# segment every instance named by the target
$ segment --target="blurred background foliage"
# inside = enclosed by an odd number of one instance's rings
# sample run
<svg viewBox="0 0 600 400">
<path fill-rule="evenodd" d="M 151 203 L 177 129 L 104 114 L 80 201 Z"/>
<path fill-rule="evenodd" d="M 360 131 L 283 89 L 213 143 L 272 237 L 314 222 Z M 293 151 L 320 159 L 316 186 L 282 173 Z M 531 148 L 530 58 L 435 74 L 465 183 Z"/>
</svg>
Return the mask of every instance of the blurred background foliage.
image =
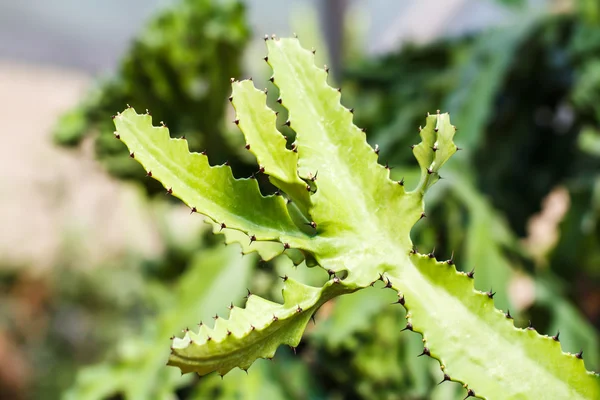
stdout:
<svg viewBox="0 0 600 400">
<path fill-rule="evenodd" d="M 180 0 L 151 19 L 132 44 L 112 77 L 98 81 L 77 107 L 64 114 L 55 125 L 54 142 L 74 150 L 90 139 L 97 158 L 109 174 L 145 187 L 144 207 L 150 208 L 163 250 L 153 257 L 130 254 L 93 269 L 79 268 L 87 261 L 66 249 L 60 263 L 47 274 L 35 277 L 11 268 L 0 274 L 0 348 L 10 347 L 0 368 L 0 398 L 71 399 L 346 399 L 448 399 L 465 397 L 459 383 L 436 384 L 443 378 L 436 361 L 417 357 L 422 347 L 419 335 L 403 331 L 404 310 L 390 304 L 395 299 L 377 286 L 323 306 L 296 352 L 282 347 L 273 361 L 260 360 L 246 373 L 234 371 L 222 380 L 217 375 L 180 377 L 178 369 L 165 367 L 170 335 L 227 312 L 227 304 L 243 305 L 246 289 L 272 299 L 280 299 L 280 276 L 286 274 L 308 283 L 323 282 L 324 272 L 295 265 L 285 258 L 263 263 L 253 255 L 241 256 L 238 245 L 223 246 L 223 237 L 212 235 L 209 225 L 181 231 L 181 220 L 195 217 L 167 197 L 158 183 L 147 178 L 114 135 L 110 116 L 128 105 L 150 110 L 156 124 L 163 120 L 174 134 L 186 137 L 193 151 L 206 150 L 213 164 L 229 161 L 237 176 L 250 176 L 257 168 L 231 122 L 229 77 L 244 77 L 243 55 L 251 35 L 245 6 L 238 1 Z M 475 271 L 477 289 L 496 291 L 496 308 L 510 310 L 518 327 L 532 324 L 540 333 L 553 335 L 559 330 L 564 351 L 584 351 L 587 369 L 600 369 L 600 58 L 600 6 L 594 0 L 582 0 L 530 8 L 522 1 L 498 2 L 514 17 L 509 26 L 490 27 L 421 43 L 406 43 L 386 54 L 366 55 L 358 46 L 361 19 L 339 2 L 331 1 L 332 10 L 343 11 L 337 35 L 319 33 L 316 10 L 306 6 L 291 22 L 306 47 L 316 46 L 321 61 L 340 66 L 331 79 L 343 87 L 342 103 L 355 109 L 355 124 L 366 129 L 368 142 L 380 147 L 380 162 L 391 166 L 394 179 L 404 179 L 409 187 L 417 182 L 417 169 L 409 147 L 418 142 L 418 129 L 427 111 L 448 110 L 458 130 L 457 143 L 463 150 L 447 167 L 442 179 L 427 196 L 427 218 L 415 227 L 412 239 L 421 252 L 434 252 L 439 259 L 453 257 L 461 270 Z M 256 86 L 267 86 L 268 70 L 254 69 Z M 269 85 L 269 99 L 275 109 L 276 89 Z M 284 126 L 282 130 L 292 142 L 295 133 Z M 250 51 L 253 65 L 263 57 Z M 344 51 L 327 51 L 325 44 L 339 47 Z"/>
</svg>

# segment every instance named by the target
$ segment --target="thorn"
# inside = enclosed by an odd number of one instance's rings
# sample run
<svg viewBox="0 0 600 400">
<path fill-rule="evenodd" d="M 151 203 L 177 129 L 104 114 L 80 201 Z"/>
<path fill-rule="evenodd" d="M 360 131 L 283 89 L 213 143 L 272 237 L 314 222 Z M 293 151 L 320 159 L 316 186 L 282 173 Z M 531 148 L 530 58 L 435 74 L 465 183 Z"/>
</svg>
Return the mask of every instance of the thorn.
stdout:
<svg viewBox="0 0 600 400">
<path fill-rule="evenodd" d="M 250 150 L 250 144 L 246 144 L 245 147 L 246 150 Z"/>
<path fill-rule="evenodd" d="M 161 126 L 163 127 L 167 127 L 165 123 L 163 122 L 165 121 L 160 121 Z"/>
<path fill-rule="evenodd" d="M 329 68 L 327 65 L 324 65 L 324 69 L 327 74 L 328 74 L 330 69 Z"/>
<path fill-rule="evenodd" d="M 128 109 L 132 107 L 127 103 L 126 106 Z"/>
<path fill-rule="evenodd" d="M 294 355 L 296 355 L 296 347 L 290 346 L 290 347 L 293 351 Z"/>
<path fill-rule="evenodd" d="M 467 394 L 467 396 L 462 400 L 465 400 L 470 397 L 474 397 L 476 396 L 474 391 L 472 389 L 468 389 Z"/>
<path fill-rule="evenodd" d="M 303 310 L 298 304 L 296 311 L 297 313 L 301 313 Z"/>
<path fill-rule="evenodd" d="M 316 49 L 312 48 L 311 51 L 313 55 L 316 53 Z"/>
<path fill-rule="evenodd" d="M 433 249 L 428 255 L 429 258 L 435 258 L 435 246 Z"/>
<path fill-rule="evenodd" d="M 268 56 L 266 56 L 262 59 L 266 62 L 268 62 Z"/>
<path fill-rule="evenodd" d="M 270 82 L 273 83 L 274 83 L 274 76 L 271 76 L 269 79 Z"/>
<path fill-rule="evenodd" d="M 404 305 L 405 303 L 405 299 L 403 295 L 399 294 L 398 295 L 398 300 L 395 302 L 391 304 L 399 304 Z"/>
<path fill-rule="evenodd" d="M 230 336 L 232 333 L 228 328 L 227 331 L 227 336 Z"/>
<path fill-rule="evenodd" d="M 264 41 L 266 41 L 270 38 L 269 37 L 266 33 L 264 36 Z"/>
<path fill-rule="evenodd" d="M 221 231 L 226 228 L 227 228 L 227 227 L 225 223 L 221 223 L 220 226 L 220 231 Z"/>
<path fill-rule="evenodd" d="M 257 240 L 255 235 L 252 235 L 250 238 L 250 244 L 251 244 L 255 241 Z"/>
<path fill-rule="evenodd" d="M 286 126 L 290 127 L 291 125 L 291 123 L 289 119 L 283 124 Z"/>
<path fill-rule="evenodd" d="M 182 135 L 180 139 L 183 140 L 187 140 L 185 135 L 183 135 L 183 137 Z"/>
<path fill-rule="evenodd" d="M 277 103 L 282 104 L 282 100 L 280 96 L 277 100 Z"/>
<path fill-rule="evenodd" d="M 379 155 L 380 150 L 378 144 L 376 144 L 374 150 L 375 154 Z"/>
<path fill-rule="evenodd" d="M 340 282 L 340 279 L 336 276 L 334 276 L 333 281 L 334 284 L 336 284 Z"/>
<path fill-rule="evenodd" d="M 192 207 L 190 211 L 190 215 L 197 212 L 197 211 L 196 207 Z"/>
<path fill-rule="evenodd" d="M 423 212 L 422 211 L 420 218 L 421 219 L 426 218 L 426 214 Z"/>
<path fill-rule="evenodd" d="M 351 114 L 354 114 L 354 108 L 350 108 L 349 111 Z"/>
<path fill-rule="evenodd" d="M 418 131 L 421 132 L 422 130 L 422 126 L 419 126 Z"/>
<path fill-rule="evenodd" d="M 297 153 L 297 145 L 295 142 L 293 145 L 292 143 L 292 147 L 291 149 L 292 151 Z"/>
<path fill-rule="evenodd" d="M 290 247 L 289 243 L 283 243 L 284 250 L 290 249 L 291 245 Z"/>
<path fill-rule="evenodd" d="M 218 314 L 214 314 L 216 315 L 213 317 L 211 317 L 215 320 L 217 320 L 219 318 Z"/>
<path fill-rule="evenodd" d="M 432 148 L 432 149 L 435 153 L 438 149 L 437 145 L 434 145 Z"/>
<path fill-rule="evenodd" d="M 471 271 L 466 274 L 466 276 L 470 278 L 474 278 L 474 267 Z"/>
<path fill-rule="evenodd" d="M 268 89 L 266 88 L 263 90 L 265 94 L 266 96 L 268 93 Z"/>
<path fill-rule="evenodd" d="M 237 125 L 239 125 L 239 121 L 240 123 L 239 119 L 235 119 L 233 122 Z"/>
<path fill-rule="evenodd" d="M 428 348 L 426 347 L 424 347 L 423 352 L 417 357 L 420 357 L 424 355 L 429 356 L 430 356 L 430 352 Z"/>
<path fill-rule="evenodd" d="M 463 149 L 457 146 L 456 149 L 456 151 L 459 151 Z"/>
<path fill-rule="evenodd" d="M 336 90 L 340 93 L 341 93 L 341 88 L 337 88 Z"/>
<path fill-rule="evenodd" d="M 233 96 L 229 96 L 228 100 L 231 102 L 233 101 Z"/>
<path fill-rule="evenodd" d="M 277 189 L 274 194 L 276 196 L 281 196 L 282 194 L 280 190 L 278 189 Z"/>
<path fill-rule="evenodd" d="M 207 155 L 206 150 L 204 150 L 199 153 L 202 155 L 206 155 L 206 153 Z"/>
<path fill-rule="evenodd" d="M 134 152 L 131 152 L 130 155 L 131 158 L 135 158 L 135 156 Z"/>
<path fill-rule="evenodd" d="M 388 279 L 390 278 L 386 278 L 387 282 L 383 288 L 392 288 L 392 284 L 390 280 Z"/>
<path fill-rule="evenodd" d="M 360 128 L 361 132 L 365 133 L 366 132 L 366 128 Z"/>
<path fill-rule="evenodd" d="M 427 172 L 429 175 L 433 173 L 434 172 L 431 168 L 427 168 Z"/>
<path fill-rule="evenodd" d="M 149 170 L 146 174 L 147 177 L 152 177 L 152 172 L 150 171 Z"/>
<path fill-rule="evenodd" d="M 276 321 L 278 321 L 278 317 L 274 315 L 273 314 L 273 319 L 274 323 Z"/>
<path fill-rule="evenodd" d="M 225 162 L 223 165 L 228 166 L 230 166 L 230 164 L 228 160 L 226 161 Z"/>
<path fill-rule="evenodd" d="M 316 313 L 313 313 L 310 318 L 313 322 L 314 325 L 316 325 L 315 316 Z"/>
<path fill-rule="evenodd" d="M 402 329 L 401 332 L 406 330 L 413 331 L 413 325 L 409 322 L 408 322 L 405 328 Z"/>
<path fill-rule="evenodd" d="M 245 297 L 247 300 L 252 294 L 251 292 L 248 288 L 247 291 L 247 295 Z"/>
<path fill-rule="evenodd" d="M 416 245 L 413 244 L 413 247 L 409 253 L 410 254 L 417 254 L 418 250 L 416 246 Z"/>
<path fill-rule="evenodd" d="M 557 334 L 553 336 L 552 337 L 553 340 L 558 342 L 560 341 L 559 339 L 560 331 L 557 331 Z"/>
<path fill-rule="evenodd" d="M 490 289 L 490 291 L 486 293 L 489 298 L 492 299 L 493 299 L 493 298 L 496 293 L 497 292 L 492 292 L 492 289 Z"/>
<path fill-rule="evenodd" d="M 172 188 L 168 188 L 167 190 L 167 194 L 172 195 L 173 191 Z"/>
<path fill-rule="evenodd" d="M 120 139 L 120 134 L 118 132 L 114 132 L 114 135 L 116 139 Z"/>
<path fill-rule="evenodd" d="M 529 324 L 527 328 L 529 330 L 535 330 L 535 329 L 532 324 L 531 320 L 529 320 Z"/>
<path fill-rule="evenodd" d="M 583 351 L 581 348 L 580 352 L 576 353 L 575 356 L 575 357 L 579 359 L 583 359 Z"/>
<path fill-rule="evenodd" d="M 190 327 L 186 327 L 183 331 L 182 329 L 182 332 L 186 333 L 190 331 L 189 328 Z"/>
<path fill-rule="evenodd" d="M 232 302 L 231 303 L 229 307 L 228 305 L 228 309 L 231 310 L 235 307 L 234 306 Z"/>
<path fill-rule="evenodd" d="M 309 222 L 311 223 L 305 223 L 305 224 L 310 226 L 314 229 L 318 228 L 317 227 L 317 224 L 313 221 Z"/>
<path fill-rule="evenodd" d="M 198 327 L 202 327 L 203 326 L 203 322 L 202 321 L 196 325 L 200 326 Z"/>
<path fill-rule="evenodd" d="M 265 168 L 263 166 L 259 166 L 259 171 L 258 169 L 257 173 L 261 174 L 265 172 Z"/>
<path fill-rule="evenodd" d="M 510 313 L 510 311 L 508 308 L 506 314 L 505 312 L 505 317 L 508 319 L 513 319 L 513 318 Z"/>
<path fill-rule="evenodd" d="M 151 115 L 151 114 L 148 109 L 146 109 L 146 113 L 147 115 Z"/>
<path fill-rule="evenodd" d="M 286 275 L 282 276 L 279 277 L 284 281 L 284 282 L 288 280 L 288 276 Z"/>
<path fill-rule="evenodd" d="M 450 381 L 451 379 L 449 375 L 445 374 L 444 375 L 442 381 L 441 381 L 437 384 L 439 385 L 447 381 Z"/>
<path fill-rule="evenodd" d="M 293 35 L 295 39 L 296 38 L 297 40 L 298 36 L 294 31 Z"/>
<path fill-rule="evenodd" d="M 170 337 L 170 340 L 174 340 L 175 336 L 174 335 Z"/>
<path fill-rule="evenodd" d="M 446 261 L 448 265 L 453 265 L 454 263 L 454 252 L 452 252 L 451 257 L 450 259 Z"/>
<path fill-rule="evenodd" d="M 398 180 L 398 184 L 401 186 L 404 186 L 405 180 L 404 182 L 404 177 L 399 181 Z"/>
<path fill-rule="evenodd" d="M 409 147 L 412 149 L 414 149 L 416 145 L 415 146 L 414 144 Z"/>
<path fill-rule="evenodd" d="M 310 181 L 315 182 L 317 179 L 318 174 L 318 170 L 317 170 L 314 175 L 315 176 L 309 176 Z"/>
<path fill-rule="evenodd" d="M 388 163 L 387 161 L 385 167 L 386 169 L 391 171 L 393 168 L 394 167 L 390 167 L 388 164 Z"/>
<path fill-rule="evenodd" d="M 250 325 L 251 329 L 251 331 L 254 331 L 255 329 L 256 328 L 252 325 Z"/>
</svg>

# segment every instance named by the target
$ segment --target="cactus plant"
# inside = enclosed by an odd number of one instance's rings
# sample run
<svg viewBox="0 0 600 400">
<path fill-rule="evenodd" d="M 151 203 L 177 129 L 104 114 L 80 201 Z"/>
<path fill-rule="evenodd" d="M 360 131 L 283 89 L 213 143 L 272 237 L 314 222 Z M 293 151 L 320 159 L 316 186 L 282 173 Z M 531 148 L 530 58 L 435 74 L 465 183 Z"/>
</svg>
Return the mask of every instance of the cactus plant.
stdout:
<svg viewBox="0 0 600 400">
<path fill-rule="evenodd" d="M 271 256 L 295 250 L 301 252 L 309 265 L 317 264 L 329 273 L 329 279 L 320 287 L 312 287 L 284 276 L 283 305 L 249 294 L 245 308 L 232 307 L 229 319 L 218 317 L 212 329 L 202 324 L 198 332 L 189 332 L 173 341 L 169 364 L 202 375 L 215 371 L 222 375 L 234 368 L 248 369 L 257 358 L 271 358 L 280 344 L 296 347 L 308 322 L 319 307 L 332 298 L 358 291 L 382 280 L 384 287 L 397 292 L 397 303 L 407 308 L 407 323 L 403 329 L 423 334 L 422 356 L 434 357 L 440 364 L 442 382 L 451 380 L 463 383 L 469 396 L 492 398 L 599 398 L 600 390 L 598 376 L 586 371 L 581 354 L 562 354 L 557 333 L 553 336 L 540 335 L 532 328 L 515 328 L 508 310 L 504 312 L 494 309 L 494 292 L 475 291 L 472 273 L 457 272 L 453 258 L 438 262 L 433 251 L 423 255 L 414 248 L 409 235 L 413 225 L 425 216 L 423 199 L 426 192 L 439 178 L 439 170 L 458 149 L 453 141 L 455 131 L 448 114 L 438 112 L 427 116 L 424 128 L 420 129 L 421 143 L 412 147 L 422 174 L 415 189 L 408 191 L 402 182 L 389 180 L 389 168 L 377 163 L 378 151 L 366 143 L 364 133 L 352 123 L 352 110 L 340 105 L 340 91 L 327 86 L 327 71 L 316 67 L 311 53 L 301 47 L 297 39 L 267 39 L 267 61 L 275 72 L 270 80 L 280 88 L 280 102 L 290 111 L 286 124 L 296 131 L 296 141 L 290 150 L 276 128 L 276 114 L 265 106 L 266 95 L 255 88 L 251 81 L 233 81 L 232 101 L 237 113 L 235 122 L 246 136 L 246 146 L 259 161 L 259 173 L 267 174 L 279 192 L 263 197 L 254 178 L 235 180 L 228 165 L 210 166 L 206 154 L 189 153 L 186 139 L 171 139 L 167 126 L 152 126 L 152 117 L 129 108 L 115 117 L 116 134 L 129 148 L 131 157 L 140 162 L 150 176 L 159 180 L 170 194 L 183 200 L 192 211 L 206 215 L 216 228 L 230 233 L 229 240 L 240 240 L 245 247 Z"/>
</svg>

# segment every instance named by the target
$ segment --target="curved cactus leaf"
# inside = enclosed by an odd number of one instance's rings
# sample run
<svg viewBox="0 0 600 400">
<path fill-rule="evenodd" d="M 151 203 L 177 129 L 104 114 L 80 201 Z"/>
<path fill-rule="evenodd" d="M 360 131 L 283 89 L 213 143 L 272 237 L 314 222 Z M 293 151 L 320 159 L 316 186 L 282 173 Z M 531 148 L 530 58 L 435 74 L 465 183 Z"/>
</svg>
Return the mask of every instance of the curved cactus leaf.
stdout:
<svg viewBox="0 0 600 400">
<path fill-rule="evenodd" d="M 259 164 L 272 182 L 287 194 L 297 203 L 301 204 L 304 210 L 308 209 L 310 202 L 306 183 L 299 177 L 297 169 L 298 159 L 297 153 L 286 148 L 286 140 L 276 128 L 276 113 L 266 106 L 266 93 L 255 88 L 251 80 L 233 82 L 233 86 L 231 101 L 236 111 L 236 123 L 242 131 L 246 139 L 246 146 L 256 157 Z"/>
<path fill-rule="evenodd" d="M 128 146 L 131 155 L 145 167 L 149 175 L 161 181 L 166 188 L 168 193 L 181 199 L 193 210 L 206 215 L 215 221 L 229 228 L 240 230 L 253 236 L 255 240 L 282 240 L 290 241 L 294 237 L 301 242 L 307 237 L 293 222 L 286 207 L 285 200 L 280 196 L 262 197 L 255 179 L 235 179 L 227 165 L 210 166 L 206 155 L 199 153 L 190 153 L 185 139 L 171 139 L 166 126 L 154 127 L 150 114 L 137 114 L 133 108 L 129 108 L 115 117 L 116 135 Z"/>
<path fill-rule="evenodd" d="M 397 277 L 391 272 L 387 276 L 407 310 L 407 329 L 423 333 L 424 353 L 439 360 L 444 374 L 455 380 L 465 383 L 476 395 L 496 399 L 525 398 L 529 399 L 548 398 L 591 399 L 600 397 L 599 377 L 586 371 L 583 360 L 575 354 L 563 354 L 558 339 L 541 335 L 531 328 L 520 329 L 515 327 L 512 318 L 494 308 L 493 292 L 485 293 L 474 290 L 473 275 L 457 271 L 451 262 L 439 262 L 431 255 L 411 253 L 403 264 L 402 275 Z"/>
<path fill-rule="evenodd" d="M 287 278 L 283 290 L 284 304 L 278 304 L 249 293 L 246 308 L 232 307 L 229 319 L 217 318 L 213 329 L 201 324 L 198 333 L 188 331 L 183 338 L 175 338 L 168 364 L 178 366 L 183 373 L 196 372 L 201 375 L 216 371 L 222 376 L 235 367 L 247 370 L 257 358 L 272 358 L 281 343 L 295 348 L 299 343 L 306 326 L 311 317 L 320 306 L 331 298 L 356 290 L 358 288 L 342 284 L 340 280 L 336 278 L 326 283 L 322 288 L 311 287 Z"/>
<path fill-rule="evenodd" d="M 440 360 L 445 379 L 468 383 L 468 395 L 491 398 L 547 398 L 549 394 L 563 398 L 598 398 L 600 391 L 598 378 L 586 372 L 581 357 L 561 353 L 559 344 L 530 330 L 517 329 L 493 306 L 493 294 L 476 292 L 470 279 L 472 274 L 457 273 L 451 262 L 436 263 L 434 254 L 424 256 L 411 249 L 410 230 L 423 215 L 423 195 L 438 177 L 439 168 L 458 150 L 453 141 L 455 130 L 447 113 L 429 115 L 421 132 L 422 142 L 413 149 L 421 170 L 422 180 L 414 191 L 406 192 L 401 182 L 391 182 L 387 169 L 376 162 L 377 153 L 366 144 L 364 135 L 352 122 L 352 113 L 340 105 L 340 93 L 326 84 L 326 72 L 315 67 L 312 54 L 304 49 L 293 38 L 268 41 L 268 61 L 274 69 L 274 83 L 279 86 L 282 104 L 288 108 L 292 128 L 297 132 L 298 168 L 300 176 L 309 179 L 318 176 L 309 209 L 314 234 L 309 238 L 294 224 L 281 202 L 273 202 L 274 209 L 265 208 L 266 200 L 259 195 L 257 187 L 243 188 L 229 176 L 212 176 L 206 161 L 201 168 L 189 161 L 187 152 L 168 149 L 172 144 L 165 139 L 147 138 L 154 133 L 137 125 L 135 112 L 127 111 L 128 130 L 136 133 L 124 139 L 151 156 L 140 161 L 161 168 L 161 179 L 185 183 L 174 191 L 190 189 L 183 198 L 196 200 L 194 189 L 201 190 L 210 212 L 225 210 L 236 215 L 240 231 L 260 228 L 265 240 L 297 240 L 284 243 L 307 251 L 307 264 L 316 262 L 335 277 L 321 288 L 312 288 L 291 280 L 286 283 L 283 306 L 251 295 L 246 309 L 233 308 L 230 320 L 218 318 L 213 330 L 202 325 L 198 333 L 189 333 L 174 342 L 170 362 L 185 372 L 207 373 L 213 370 L 223 374 L 235 367 L 247 369 L 255 358 L 271 357 L 280 343 L 296 346 L 311 314 L 328 299 L 366 287 L 378 279 L 398 292 L 398 303 L 408 308 L 409 329 L 423 332 L 424 354 Z M 263 141 L 275 135 L 273 130 L 266 132 L 250 125 L 263 121 L 255 115 L 265 114 L 262 100 L 254 117 L 250 105 L 235 104 L 248 117 L 243 129 L 248 133 L 254 128 Z M 268 167 L 287 180 L 295 179 L 289 164 Z M 275 149 L 269 145 L 258 152 L 268 164 L 282 161 L 273 155 L 270 159 L 263 153 Z M 229 199 L 235 197 L 249 201 L 232 207 Z M 222 215 L 211 215 L 217 221 Z"/>
</svg>

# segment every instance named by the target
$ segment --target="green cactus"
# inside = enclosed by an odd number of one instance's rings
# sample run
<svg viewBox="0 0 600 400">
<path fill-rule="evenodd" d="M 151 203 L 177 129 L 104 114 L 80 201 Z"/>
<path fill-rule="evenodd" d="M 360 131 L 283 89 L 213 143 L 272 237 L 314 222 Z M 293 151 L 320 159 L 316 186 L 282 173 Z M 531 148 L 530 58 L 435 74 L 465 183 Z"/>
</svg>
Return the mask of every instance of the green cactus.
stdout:
<svg viewBox="0 0 600 400">
<path fill-rule="evenodd" d="M 131 107 L 115 117 L 116 136 L 126 143 L 133 157 L 174 196 L 179 197 L 194 211 L 206 215 L 218 229 L 230 230 L 228 240 L 239 240 L 247 252 L 252 246 L 261 254 L 285 254 L 295 249 L 327 271 L 330 278 L 320 287 L 311 287 L 284 277 L 283 304 L 274 303 L 249 293 L 246 308 L 232 307 L 229 319 L 217 318 L 213 328 L 202 325 L 197 333 L 189 332 L 173 341 L 169 363 L 179 367 L 183 373 L 196 372 L 202 375 L 215 371 L 222 375 L 237 367 L 246 369 L 258 358 L 271 358 L 280 344 L 296 347 L 310 318 L 321 305 L 332 298 L 374 285 L 378 280 L 397 293 L 397 303 L 407 308 L 407 325 L 402 329 L 422 333 L 424 346 L 421 355 L 436 358 L 440 364 L 442 382 L 450 380 L 464 383 L 468 396 L 487 398 L 572 398 L 591 399 L 600 397 L 600 383 L 595 373 L 586 372 L 581 353 L 567 354 L 561 352 L 558 336 L 539 335 L 533 328 L 520 329 L 514 326 L 510 314 L 495 310 L 492 290 L 486 293 L 474 290 L 473 273 L 457 272 L 453 259 L 437 261 L 434 253 L 420 254 L 413 247 L 410 237 L 412 226 L 425 216 L 423 202 L 424 194 L 439 178 L 439 170 L 458 149 L 452 140 L 455 132 L 448 115 L 439 112 L 427 116 L 425 127 L 420 130 L 422 142 L 412 148 L 422 174 L 414 191 L 405 190 L 404 181 L 395 182 L 389 179 L 389 169 L 377 163 L 378 151 L 366 143 L 364 133 L 352 123 L 352 111 L 340 105 L 340 91 L 327 86 L 327 71 L 315 67 L 312 53 L 302 48 L 296 39 L 267 39 L 268 55 L 265 59 L 275 71 L 272 80 L 280 90 L 280 101 L 289 111 L 288 125 L 297 132 L 293 150 L 287 149 L 275 126 L 275 114 L 265 107 L 265 96 L 248 81 L 233 82 L 233 103 L 237 112 L 236 122 L 246 137 L 247 147 L 258 159 L 260 173 L 266 173 L 280 192 L 264 197 L 253 178 L 236 180 L 226 165 L 211 167 L 205 154 L 189 153 L 185 140 L 171 139 L 165 126 L 154 127 L 148 114 L 138 114 Z"/>
</svg>

